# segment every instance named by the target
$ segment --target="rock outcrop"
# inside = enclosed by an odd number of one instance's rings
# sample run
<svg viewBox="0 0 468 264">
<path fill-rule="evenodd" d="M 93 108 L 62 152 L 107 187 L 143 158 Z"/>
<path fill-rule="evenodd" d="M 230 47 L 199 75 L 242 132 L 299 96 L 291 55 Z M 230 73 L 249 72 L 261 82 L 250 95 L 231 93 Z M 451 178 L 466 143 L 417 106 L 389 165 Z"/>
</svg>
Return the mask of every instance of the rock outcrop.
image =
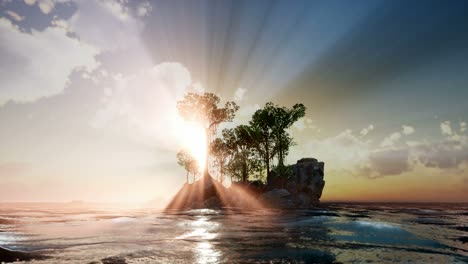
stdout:
<svg viewBox="0 0 468 264">
<path fill-rule="evenodd" d="M 210 208 L 215 209 L 231 207 L 257 209 L 264 206 L 289 209 L 298 208 L 306 208 L 314 205 L 318 203 L 322 193 L 325 184 L 324 177 L 324 162 L 320 162 L 316 159 L 312 158 L 304 158 L 297 161 L 295 165 L 290 166 L 285 170 L 284 175 L 280 175 L 281 172 L 272 172 L 268 177 L 268 181 L 266 185 L 259 181 L 244 183 L 234 183 L 228 188 L 227 188 L 209 176 L 203 178 L 192 184 L 187 184 L 180 190 L 167 207 L 167 209 L 187 209 Z"/>
<path fill-rule="evenodd" d="M 270 191 L 266 192 L 260 197 L 264 203 L 272 207 L 287 208 L 306 208 L 318 203 L 322 194 L 325 183 L 323 179 L 324 175 L 324 162 L 320 162 L 316 159 L 312 158 L 305 158 L 298 160 L 296 164 L 291 166 L 292 170 L 292 175 L 278 175 L 277 171 L 269 175 L 267 187 Z M 286 191 L 290 195 L 279 195 L 285 193 Z"/>
<path fill-rule="evenodd" d="M 293 165 L 294 175 L 294 180 L 297 185 L 296 187 L 300 193 L 304 193 L 308 195 L 312 201 L 319 201 L 323 191 L 325 185 L 324 176 L 324 162 L 318 162 L 318 160 L 313 158 L 304 158 L 297 161 L 296 165 Z"/>
</svg>

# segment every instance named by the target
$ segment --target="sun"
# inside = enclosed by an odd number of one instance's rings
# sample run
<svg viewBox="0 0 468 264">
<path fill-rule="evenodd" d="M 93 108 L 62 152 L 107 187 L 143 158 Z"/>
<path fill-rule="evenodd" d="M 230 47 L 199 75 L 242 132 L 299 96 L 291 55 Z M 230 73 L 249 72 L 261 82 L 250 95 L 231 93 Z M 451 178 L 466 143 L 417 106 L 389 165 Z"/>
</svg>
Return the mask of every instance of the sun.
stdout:
<svg viewBox="0 0 468 264">
<path fill-rule="evenodd" d="M 181 122 L 178 126 L 178 132 L 177 132 L 180 144 L 182 145 L 182 148 L 186 150 L 196 159 L 200 169 L 200 171 L 203 171 L 205 164 L 207 154 L 206 143 L 206 138 L 205 129 L 199 125 L 185 122 Z"/>
</svg>

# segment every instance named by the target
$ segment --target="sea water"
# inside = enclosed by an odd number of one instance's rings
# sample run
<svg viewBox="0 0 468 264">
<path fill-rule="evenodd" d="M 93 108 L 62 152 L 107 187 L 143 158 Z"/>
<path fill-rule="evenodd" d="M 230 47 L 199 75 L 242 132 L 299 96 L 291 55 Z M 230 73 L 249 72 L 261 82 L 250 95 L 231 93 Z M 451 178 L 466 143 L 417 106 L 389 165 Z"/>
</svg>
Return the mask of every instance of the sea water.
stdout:
<svg viewBox="0 0 468 264">
<path fill-rule="evenodd" d="M 231 208 L 220 210 L 203 209 L 180 211 L 161 211 L 152 209 L 124 210 L 117 208 L 94 208 L 90 206 L 75 207 L 42 205 L 0 206 L 0 246 L 13 250 L 40 253 L 48 258 L 32 262 L 37 263 L 326 263 L 360 263 L 367 262 L 390 263 L 468 263 L 468 204 L 428 204 L 322 203 L 318 208 L 303 210 L 264 210 L 248 211 Z"/>
</svg>

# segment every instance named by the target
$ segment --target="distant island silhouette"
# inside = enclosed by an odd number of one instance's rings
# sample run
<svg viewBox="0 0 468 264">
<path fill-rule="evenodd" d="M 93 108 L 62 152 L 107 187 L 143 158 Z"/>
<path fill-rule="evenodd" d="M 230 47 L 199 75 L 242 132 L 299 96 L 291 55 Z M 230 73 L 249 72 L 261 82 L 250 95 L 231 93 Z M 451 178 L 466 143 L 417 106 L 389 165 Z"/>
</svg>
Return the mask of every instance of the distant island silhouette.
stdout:
<svg viewBox="0 0 468 264">
<path fill-rule="evenodd" d="M 296 144 L 287 129 L 304 116 L 306 108 L 303 104 L 296 104 L 291 108 L 276 105 L 269 101 L 263 108 L 256 110 L 248 124 L 222 130 L 221 136 L 217 137 L 217 128 L 222 122 L 232 122 L 239 107 L 235 102 L 226 102 L 223 107 L 219 107 L 220 99 L 215 93 L 205 93 L 188 92 L 183 99 L 177 102 L 177 107 L 180 114 L 186 121 L 202 126 L 205 130 L 207 146 L 207 156 L 201 170 L 197 160 L 184 148 L 177 153 L 178 164 L 186 169 L 186 183 L 168 205 L 166 209 L 227 208 L 250 208 L 254 209 L 266 207 L 289 208 L 305 208 L 310 207 L 318 203 L 325 185 L 324 176 L 324 162 L 320 162 L 314 158 L 305 158 L 298 160 L 296 164 L 288 165 L 284 164 L 285 159 L 289 152 L 290 148 Z M 226 188 L 226 178 L 230 180 L 230 186 Z"/>
</svg>

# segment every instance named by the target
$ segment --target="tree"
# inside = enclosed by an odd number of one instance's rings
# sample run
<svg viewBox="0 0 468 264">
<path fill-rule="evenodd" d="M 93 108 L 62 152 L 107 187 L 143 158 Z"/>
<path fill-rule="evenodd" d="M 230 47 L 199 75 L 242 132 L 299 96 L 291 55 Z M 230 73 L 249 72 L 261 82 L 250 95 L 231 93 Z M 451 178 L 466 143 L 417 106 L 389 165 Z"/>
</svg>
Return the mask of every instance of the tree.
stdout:
<svg viewBox="0 0 468 264">
<path fill-rule="evenodd" d="M 278 166 L 283 166 L 285 157 L 288 155 L 289 149 L 294 143 L 291 137 L 287 131 L 297 120 L 305 115 L 305 106 L 302 104 L 296 104 L 290 109 L 278 106 L 270 102 L 265 104 L 264 108 L 256 111 L 252 117 L 250 124 L 252 131 L 251 135 L 255 142 L 256 150 L 263 161 L 268 175 L 270 172 L 270 163 L 276 155 L 278 158 Z"/>
<path fill-rule="evenodd" d="M 255 142 L 255 147 L 258 154 L 262 159 L 265 165 L 267 176 L 270 172 L 270 162 L 275 155 L 274 140 L 274 130 L 273 130 L 275 123 L 275 108 L 274 103 L 268 102 L 263 109 L 259 109 L 253 114 L 252 119 L 249 123 L 251 128 L 251 136 Z"/>
<path fill-rule="evenodd" d="M 298 119 L 304 117 L 306 108 L 303 104 L 296 104 L 290 109 L 283 107 L 275 106 L 273 111 L 274 113 L 274 125 L 272 129 L 275 142 L 275 153 L 277 153 L 278 159 L 278 166 L 284 166 L 284 159 L 287 155 L 289 153 L 289 149 L 294 143 L 288 132 L 286 130 L 292 126 Z"/>
<path fill-rule="evenodd" d="M 230 159 L 227 165 L 227 170 L 231 176 L 231 182 L 233 176 L 245 183 L 248 179 L 249 175 L 259 171 L 261 168 L 258 156 L 255 154 L 254 143 L 252 136 L 252 130 L 249 126 L 241 125 L 231 129 L 224 129 L 222 133 L 223 138 L 225 141 L 227 146 L 231 153 Z"/>
<path fill-rule="evenodd" d="M 195 181 L 195 175 L 199 172 L 199 168 L 198 163 L 195 158 L 186 151 L 182 150 L 177 153 L 177 156 L 178 164 L 183 167 L 186 171 L 186 183 L 189 183 L 189 174 L 192 174 Z"/>
<path fill-rule="evenodd" d="M 213 138 L 216 133 L 217 127 L 220 123 L 225 122 L 232 121 L 235 115 L 235 113 L 239 108 L 235 102 L 226 102 L 224 107 L 220 108 L 218 105 L 220 102 L 220 98 L 216 95 L 212 93 L 200 93 L 188 92 L 182 100 L 177 102 L 177 107 L 180 114 L 186 121 L 198 123 L 205 129 L 207 141 L 207 155 L 205 167 L 203 175 L 205 176 L 209 176 L 209 158 L 211 154 L 209 150 L 209 146 Z"/>
<path fill-rule="evenodd" d="M 219 178 L 218 180 L 222 183 L 224 179 L 224 175 L 227 163 L 232 153 L 231 149 L 229 149 L 227 142 L 222 138 L 217 138 L 211 143 L 210 148 L 210 153 L 215 157 L 216 163 L 219 167 Z"/>
</svg>

